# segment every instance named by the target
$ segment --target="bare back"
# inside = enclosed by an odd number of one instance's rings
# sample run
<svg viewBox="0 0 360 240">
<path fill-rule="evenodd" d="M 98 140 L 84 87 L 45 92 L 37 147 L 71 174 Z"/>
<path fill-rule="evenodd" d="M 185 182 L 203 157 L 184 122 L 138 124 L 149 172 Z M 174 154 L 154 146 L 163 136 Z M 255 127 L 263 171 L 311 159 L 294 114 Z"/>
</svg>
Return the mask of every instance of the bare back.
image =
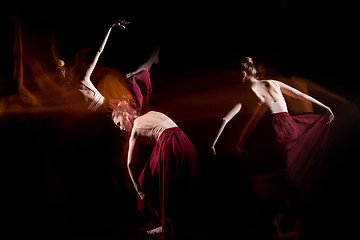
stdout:
<svg viewBox="0 0 360 240">
<path fill-rule="evenodd" d="M 254 82 L 251 86 L 251 88 L 256 95 L 257 95 L 261 102 L 267 105 L 268 105 L 274 102 L 277 102 L 283 99 L 283 97 L 282 93 L 280 89 L 273 80 L 259 80 Z"/>
<path fill-rule="evenodd" d="M 135 131 L 136 134 L 140 136 L 145 136 L 156 140 L 156 142 L 164 130 L 168 128 L 174 127 L 178 127 L 177 126 L 169 117 L 162 113 L 154 111 L 149 111 L 149 112 L 145 114 L 138 117 L 134 122 L 134 126 L 132 131 Z"/>
<path fill-rule="evenodd" d="M 261 103 L 267 105 L 272 113 L 283 112 L 287 112 L 287 106 L 283 95 L 280 88 L 276 83 L 276 81 L 272 80 L 257 80 L 252 83 L 251 88 L 252 90 L 259 99 Z"/>
</svg>

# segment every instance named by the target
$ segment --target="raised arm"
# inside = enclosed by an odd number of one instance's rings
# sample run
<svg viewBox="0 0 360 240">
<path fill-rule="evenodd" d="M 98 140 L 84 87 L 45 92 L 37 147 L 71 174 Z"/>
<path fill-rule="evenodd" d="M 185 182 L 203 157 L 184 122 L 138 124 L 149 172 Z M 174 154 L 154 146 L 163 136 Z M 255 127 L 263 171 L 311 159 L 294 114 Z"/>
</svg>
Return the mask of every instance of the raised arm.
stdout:
<svg viewBox="0 0 360 240">
<path fill-rule="evenodd" d="M 110 34 L 113 27 L 120 27 L 125 29 L 127 24 L 131 23 L 130 22 L 122 20 L 120 20 L 116 23 L 112 24 L 110 28 L 109 28 L 101 45 L 94 58 L 92 63 L 90 65 L 85 74 L 84 79 L 87 80 L 87 79 L 90 80 L 90 77 L 93 71 L 104 48 L 106 44 Z"/>
<path fill-rule="evenodd" d="M 278 86 L 279 86 L 282 93 L 289 96 L 296 98 L 296 99 L 309 101 L 316 105 L 317 105 L 323 108 L 327 111 L 328 119 L 327 124 L 331 122 L 334 118 L 334 115 L 330 108 L 330 107 L 327 106 L 314 98 L 298 90 L 279 81 L 275 81 Z"/>
<path fill-rule="evenodd" d="M 242 104 L 240 103 L 238 103 L 231 109 L 223 119 L 223 122 L 215 139 L 212 146 L 212 149 L 214 153 L 215 156 L 216 154 L 215 145 L 217 142 L 219 138 L 227 123 L 241 110 Z"/>
<path fill-rule="evenodd" d="M 103 41 L 92 62 L 86 71 L 84 78 L 80 83 L 81 83 L 79 91 L 82 93 L 86 101 L 91 101 L 91 102 L 88 108 L 91 110 L 95 111 L 104 103 L 105 99 L 92 83 L 90 79 L 91 75 L 106 44 L 110 34 L 113 27 L 120 27 L 125 29 L 127 24 L 129 24 L 129 22 L 121 20 L 120 20 L 116 23 L 112 24 L 108 31 L 107 32 Z"/>
</svg>

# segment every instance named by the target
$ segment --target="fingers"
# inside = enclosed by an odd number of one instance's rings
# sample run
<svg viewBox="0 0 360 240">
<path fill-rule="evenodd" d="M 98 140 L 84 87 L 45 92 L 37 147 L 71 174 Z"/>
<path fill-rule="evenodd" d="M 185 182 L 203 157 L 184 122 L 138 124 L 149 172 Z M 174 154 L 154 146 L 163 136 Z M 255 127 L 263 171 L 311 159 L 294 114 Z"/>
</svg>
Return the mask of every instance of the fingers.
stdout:
<svg viewBox="0 0 360 240">
<path fill-rule="evenodd" d="M 212 146 L 212 148 L 214 155 L 216 155 L 216 151 L 214 146 Z"/>
<path fill-rule="evenodd" d="M 330 115 L 329 115 L 327 123 L 326 121 L 325 124 L 329 124 L 333 121 L 334 117 L 334 115 L 332 114 Z"/>
</svg>

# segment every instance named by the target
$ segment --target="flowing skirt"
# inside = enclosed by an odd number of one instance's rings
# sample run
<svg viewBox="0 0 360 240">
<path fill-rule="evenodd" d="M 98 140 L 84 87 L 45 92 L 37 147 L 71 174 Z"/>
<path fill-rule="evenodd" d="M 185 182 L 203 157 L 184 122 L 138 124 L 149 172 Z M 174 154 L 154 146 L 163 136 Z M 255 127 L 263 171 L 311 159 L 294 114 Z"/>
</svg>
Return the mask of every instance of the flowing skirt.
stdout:
<svg viewBox="0 0 360 240">
<path fill-rule="evenodd" d="M 279 209 L 290 204 L 292 208 L 296 208 L 297 212 L 301 211 L 301 207 L 311 199 L 320 181 L 322 169 L 325 165 L 325 152 L 327 144 L 329 131 L 329 125 L 324 123 L 327 119 L 325 115 L 309 114 L 304 114 L 293 116 L 286 112 L 271 114 L 270 119 L 265 117 L 257 127 L 249 138 L 246 143 L 246 150 L 249 152 L 245 162 L 245 167 L 249 172 L 255 189 L 261 201 L 272 208 Z"/>
<path fill-rule="evenodd" d="M 197 204 L 199 187 L 199 170 L 196 152 L 194 146 L 184 132 L 180 128 L 176 127 L 165 130 L 160 137 L 153 150 L 149 160 L 146 164 L 139 178 L 139 182 L 142 189 L 148 197 L 160 216 L 163 228 L 163 238 L 166 231 L 165 222 L 170 219 L 174 228 L 181 228 L 191 220 L 193 212 Z M 143 209 L 143 202 L 139 199 L 138 204 L 139 210 Z"/>
<path fill-rule="evenodd" d="M 254 131 L 245 142 L 244 148 L 248 153 L 248 159 L 247 161 L 250 172 L 259 173 L 278 173 L 284 171 L 288 172 L 289 176 L 292 178 L 300 177 L 304 172 L 310 171 L 311 165 L 315 163 L 316 159 L 320 158 L 326 147 L 328 138 L 329 129 L 329 125 L 325 123 L 327 116 L 315 114 L 305 114 L 293 116 L 286 112 L 271 114 L 270 119 L 265 117 L 259 124 Z"/>
<path fill-rule="evenodd" d="M 303 180 L 310 174 L 312 175 L 317 174 L 314 168 L 320 164 L 327 145 L 329 130 L 329 125 L 324 123 L 327 119 L 327 117 L 323 115 L 309 114 L 304 114 L 295 116 L 291 116 L 287 113 L 277 113 L 272 116 L 272 124 L 276 133 L 277 151 L 282 151 L 286 152 L 286 170 L 290 180 L 298 181 Z"/>
</svg>

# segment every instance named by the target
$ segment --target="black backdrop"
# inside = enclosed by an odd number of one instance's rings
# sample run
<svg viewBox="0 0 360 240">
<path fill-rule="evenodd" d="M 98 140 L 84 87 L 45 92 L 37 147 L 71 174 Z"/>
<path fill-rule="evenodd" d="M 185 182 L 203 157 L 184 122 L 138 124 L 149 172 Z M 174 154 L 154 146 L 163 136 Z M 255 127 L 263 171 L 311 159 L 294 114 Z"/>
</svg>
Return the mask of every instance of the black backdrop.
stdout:
<svg viewBox="0 0 360 240">
<path fill-rule="evenodd" d="M 130 20 L 131 24 L 126 31 L 119 29 L 114 30 L 100 60 L 103 64 L 125 71 L 132 69 L 141 63 L 156 46 L 160 47 L 160 65 L 154 68 L 153 78 L 171 82 L 167 76 L 202 67 L 221 67 L 227 57 L 248 55 L 254 57 L 273 56 L 282 72 L 289 75 L 295 74 L 306 77 L 355 104 L 359 103 L 356 86 L 357 82 L 357 14 L 354 6 L 345 1 L 341 3 L 332 3 L 325 1 L 275 1 L 248 1 L 201 3 L 183 1 L 156 3 L 109 1 L 78 3 L 68 1 L 43 3 L 29 2 L 25 4 L 16 3 L 2 8 L 1 25 L 3 33 L 1 37 L 1 68 L 3 92 L 11 91 L 13 85 L 2 79 L 11 79 L 13 70 L 13 24 L 11 19 L 13 12 L 18 14 L 24 31 L 45 38 L 56 35 L 60 40 L 62 57 L 66 60 L 70 59 L 76 51 L 86 46 L 97 49 L 110 25 L 118 19 Z M 70 121 L 62 121 L 68 116 L 42 113 L 31 114 L 9 115 L 1 119 L 3 176 L 6 219 L 16 232 L 32 229 L 38 234 L 45 227 L 61 235 L 68 230 L 60 229 L 70 223 L 102 223 L 122 220 L 134 217 L 134 197 L 122 181 L 112 179 L 108 172 L 114 168 L 113 158 L 119 153 L 116 146 L 122 142 L 108 118 L 95 114 L 90 121 L 84 116 Z M 355 168 L 358 131 L 356 124 L 357 115 L 353 115 L 353 108 L 347 110 L 348 105 L 334 101 L 332 107 L 340 113 L 340 120 L 334 123 L 335 129 L 330 142 L 331 150 L 325 180 L 311 207 L 313 212 L 310 230 L 316 232 L 314 236 L 351 234 L 353 223 L 349 216 L 358 214 L 354 192 L 357 180 Z M 184 123 L 184 128 L 192 138 L 192 124 Z M 96 133 L 89 131 L 92 123 L 100 130 Z M 159 86 L 159 92 L 167 90 L 158 81 L 154 86 Z M 155 91 L 154 101 L 161 102 Z M 114 181 L 121 185 L 113 186 Z M 117 165 L 116 171 L 122 171 Z"/>
</svg>

